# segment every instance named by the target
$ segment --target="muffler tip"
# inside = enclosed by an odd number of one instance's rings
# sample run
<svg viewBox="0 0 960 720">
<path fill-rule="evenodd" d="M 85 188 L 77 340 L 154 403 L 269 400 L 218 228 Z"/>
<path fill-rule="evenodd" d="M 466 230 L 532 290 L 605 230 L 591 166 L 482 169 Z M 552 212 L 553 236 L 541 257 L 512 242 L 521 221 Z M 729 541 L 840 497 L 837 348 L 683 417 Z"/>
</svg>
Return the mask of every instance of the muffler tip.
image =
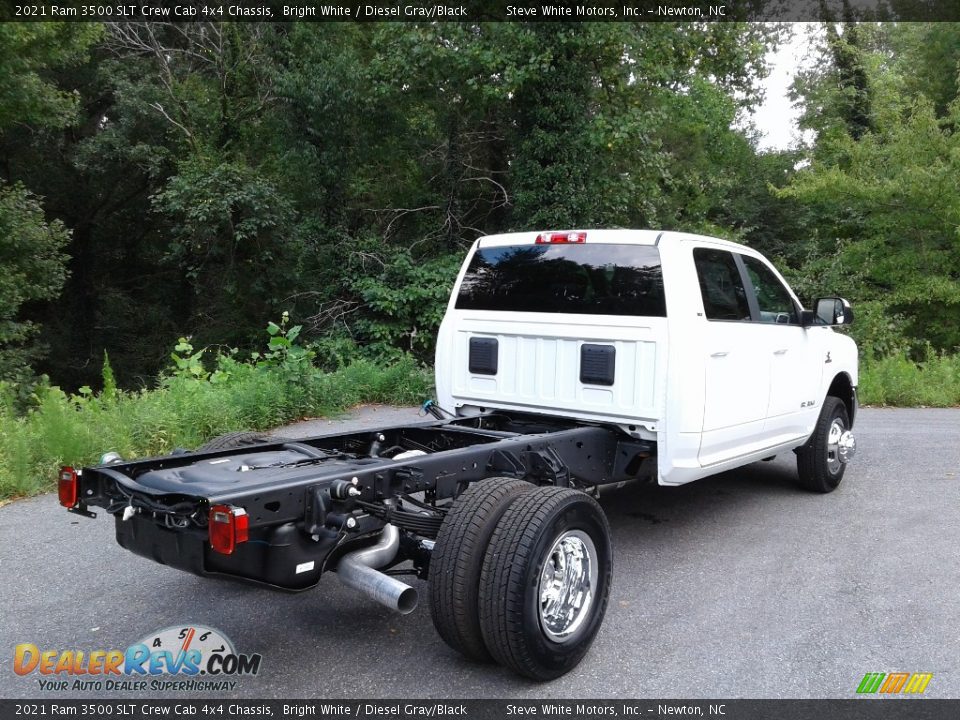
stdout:
<svg viewBox="0 0 960 720">
<path fill-rule="evenodd" d="M 396 608 L 399 613 L 404 615 L 409 614 L 415 610 L 418 605 L 419 600 L 418 591 L 411 587 L 409 587 L 399 594 L 396 604 Z"/>
</svg>

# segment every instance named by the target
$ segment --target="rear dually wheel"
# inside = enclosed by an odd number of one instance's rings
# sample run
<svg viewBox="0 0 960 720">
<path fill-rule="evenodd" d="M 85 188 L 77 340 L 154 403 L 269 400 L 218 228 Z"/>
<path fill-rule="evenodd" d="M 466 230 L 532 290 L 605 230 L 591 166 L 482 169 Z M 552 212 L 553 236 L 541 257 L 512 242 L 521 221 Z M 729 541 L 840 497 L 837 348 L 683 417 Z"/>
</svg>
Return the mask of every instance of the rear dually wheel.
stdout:
<svg viewBox="0 0 960 720">
<path fill-rule="evenodd" d="M 437 536 L 430 563 L 430 581 L 431 615 L 437 631 L 446 643 L 469 659 L 478 662 L 489 662 L 491 658 L 482 638 L 478 610 L 479 585 L 484 556 L 490 539 L 502 515 L 519 496 L 536 488 L 531 483 L 511 478 L 490 478 L 470 485 L 454 502 L 446 516 Z"/>
<path fill-rule="evenodd" d="M 480 623 L 484 641 L 494 659 L 519 674 L 542 681 L 556 678 L 570 671 L 583 659 L 601 626 L 609 597 L 612 572 L 612 558 L 609 525 L 598 503 L 581 491 L 542 486 L 522 496 L 507 509 L 497 526 L 486 552 L 480 584 Z"/>
</svg>

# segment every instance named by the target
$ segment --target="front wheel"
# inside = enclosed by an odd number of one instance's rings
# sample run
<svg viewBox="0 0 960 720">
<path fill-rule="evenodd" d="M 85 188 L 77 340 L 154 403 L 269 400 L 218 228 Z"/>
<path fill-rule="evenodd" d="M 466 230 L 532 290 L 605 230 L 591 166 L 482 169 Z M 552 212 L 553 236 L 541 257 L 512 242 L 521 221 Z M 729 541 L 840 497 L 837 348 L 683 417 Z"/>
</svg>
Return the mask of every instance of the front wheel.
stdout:
<svg viewBox="0 0 960 720">
<path fill-rule="evenodd" d="M 503 514 L 487 548 L 481 575 L 479 604 L 481 629 L 484 641 L 494 659 L 518 673 L 540 681 L 557 678 L 574 668 L 586 654 L 602 623 L 610 592 L 612 563 L 609 525 L 599 505 L 583 492 L 543 486 L 520 496 Z"/>
<path fill-rule="evenodd" d="M 828 395 L 824 402 L 812 436 L 797 452 L 797 464 L 800 484 L 807 489 L 815 492 L 828 493 L 836 489 L 842 480 L 847 462 L 853 455 L 855 447 L 846 405 L 838 398 Z"/>
</svg>

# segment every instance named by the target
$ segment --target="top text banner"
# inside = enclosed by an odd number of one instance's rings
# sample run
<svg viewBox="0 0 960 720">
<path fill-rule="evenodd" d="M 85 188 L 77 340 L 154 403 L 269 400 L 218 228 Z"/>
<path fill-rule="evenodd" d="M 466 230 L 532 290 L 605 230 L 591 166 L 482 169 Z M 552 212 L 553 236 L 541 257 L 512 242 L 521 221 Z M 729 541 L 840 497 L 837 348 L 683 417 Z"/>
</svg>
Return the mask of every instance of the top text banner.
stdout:
<svg viewBox="0 0 960 720">
<path fill-rule="evenodd" d="M 625 0 L 575 3 L 571 2 L 535 3 L 505 0 L 468 0 L 443 3 L 379 0 L 365 2 L 297 0 L 235 0 L 226 2 L 183 0 L 141 0 L 130 2 L 119 0 L 75 0 L 24 2 L 17 0 L 0 0 L 0 21 L 159 22 L 301 21 L 316 22 L 478 22 L 511 21 L 540 22 L 667 22 L 780 21 L 784 22 L 836 20 L 852 17 L 845 13 L 841 0 L 826 0 L 825 5 L 817 0 Z M 848 0 L 853 18 L 867 20 L 936 21 L 960 21 L 960 0 Z"/>
</svg>

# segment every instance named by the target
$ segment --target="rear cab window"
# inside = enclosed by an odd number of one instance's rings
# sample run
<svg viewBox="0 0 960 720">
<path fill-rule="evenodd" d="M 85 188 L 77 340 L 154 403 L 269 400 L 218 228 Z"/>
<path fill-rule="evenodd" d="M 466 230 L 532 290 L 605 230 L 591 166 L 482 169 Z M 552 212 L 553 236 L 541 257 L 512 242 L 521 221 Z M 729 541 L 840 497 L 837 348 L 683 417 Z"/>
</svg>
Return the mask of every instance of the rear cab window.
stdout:
<svg viewBox="0 0 960 720">
<path fill-rule="evenodd" d="M 620 244 L 577 244 L 522 245 L 478 248 L 470 262 L 460 287 L 455 305 L 456 309 L 526 312 L 666 317 L 666 306 L 660 257 L 656 246 Z"/>
</svg>

